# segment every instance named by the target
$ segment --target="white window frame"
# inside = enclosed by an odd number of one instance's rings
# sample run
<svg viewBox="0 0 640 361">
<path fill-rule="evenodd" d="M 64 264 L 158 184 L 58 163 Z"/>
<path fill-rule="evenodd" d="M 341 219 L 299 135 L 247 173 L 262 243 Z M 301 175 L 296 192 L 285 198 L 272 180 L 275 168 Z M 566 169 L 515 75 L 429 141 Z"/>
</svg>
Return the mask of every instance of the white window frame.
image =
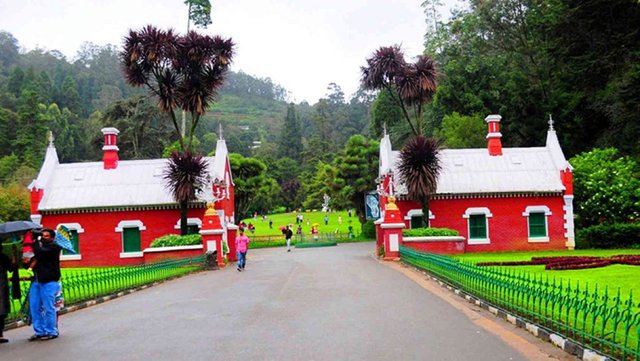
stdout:
<svg viewBox="0 0 640 361">
<path fill-rule="evenodd" d="M 124 220 L 120 221 L 115 229 L 115 233 L 116 232 L 122 233 L 121 238 L 121 250 L 125 249 L 124 248 L 124 228 L 138 228 L 140 232 L 147 229 L 146 228 L 141 220 Z M 137 252 L 120 252 L 120 258 L 140 258 L 144 256 L 144 253 L 141 251 Z"/>
<path fill-rule="evenodd" d="M 60 226 L 64 226 L 68 229 L 71 230 L 75 230 L 78 235 L 78 242 L 80 245 L 80 237 L 79 235 L 85 232 L 85 231 L 80 224 L 81 223 L 61 223 L 56 226 L 56 231 Z M 60 257 L 60 261 L 71 261 L 82 260 L 82 256 L 80 252 L 76 254 L 65 255 L 61 254 Z"/>
<path fill-rule="evenodd" d="M 527 218 L 527 234 L 529 243 L 549 243 L 549 231 L 548 216 L 552 215 L 552 213 L 548 207 L 543 205 L 537 205 L 535 206 L 527 206 L 522 214 L 522 216 Z M 531 237 L 530 233 L 529 216 L 532 213 L 545 213 L 545 229 L 546 235 L 543 237 Z"/>
<path fill-rule="evenodd" d="M 467 230 L 468 232 L 467 243 L 471 245 L 484 244 L 489 244 L 491 243 L 490 239 L 489 219 L 490 218 L 494 217 L 488 207 L 471 207 L 466 209 L 465 213 L 461 216 L 467 220 Z M 485 224 L 487 238 L 477 238 L 471 239 L 470 234 L 470 224 L 469 220 L 472 215 L 485 215 Z"/>
</svg>

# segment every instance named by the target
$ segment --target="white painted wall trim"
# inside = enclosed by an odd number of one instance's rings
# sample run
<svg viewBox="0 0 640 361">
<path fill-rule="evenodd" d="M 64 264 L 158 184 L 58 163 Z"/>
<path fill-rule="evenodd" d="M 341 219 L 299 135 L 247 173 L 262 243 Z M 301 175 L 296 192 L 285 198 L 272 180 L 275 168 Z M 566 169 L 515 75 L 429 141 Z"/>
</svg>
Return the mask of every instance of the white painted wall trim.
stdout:
<svg viewBox="0 0 640 361">
<path fill-rule="evenodd" d="M 202 220 L 199 218 L 187 218 L 187 225 L 191 226 L 192 225 L 197 225 L 200 229 L 202 226 Z M 174 229 L 180 229 L 181 227 L 181 218 L 180 220 L 179 218 L 174 227 Z"/>
<path fill-rule="evenodd" d="M 491 218 L 493 216 L 488 207 L 471 207 L 469 209 L 468 207 L 462 217 L 466 219 L 468 219 L 471 215 L 475 215 L 484 214 L 487 218 Z"/>
<path fill-rule="evenodd" d="M 56 226 L 56 231 L 60 226 L 64 226 L 70 230 L 74 230 L 79 234 L 84 233 L 85 230 L 82 227 L 79 223 L 61 223 Z"/>
<path fill-rule="evenodd" d="M 180 246 L 168 247 L 163 247 L 147 248 L 143 250 L 143 253 L 155 253 L 171 251 L 188 250 L 192 250 L 203 249 L 203 245 L 201 244 L 199 245 Z"/>
<path fill-rule="evenodd" d="M 82 258 L 83 257 L 79 254 L 74 254 L 76 255 L 61 255 L 60 257 L 60 261 L 72 261 L 81 260 Z"/>
<path fill-rule="evenodd" d="M 144 255 L 142 251 L 138 252 L 123 252 L 119 254 L 120 258 L 140 258 L 144 257 Z"/>
<path fill-rule="evenodd" d="M 522 214 L 523 216 L 527 217 L 532 213 L 537 213 L 544 212 L 546 216 L 552 215 L 552 213 L 548 207 L 543 205 L 539 205 L 535 206 L 527 206 L 525 210 Z"/>
<path fill-rule="evenodd" d="M 573 207 L 573 203 L 574 195 L 564 195 L 564 204 L 563 208 L 564 214 L 564 225 L 565 233 L 564 235 L 566 239 L 565 246 L 569 249 L 574 249 L 575 247 L 574 219 Z"/>
<path fill-rule="evenodd" d="M 140 231 L 146 230 L 146 228 L 141 220 L 124 220 L 119 222 L 117 227 L 115 229 L 116 232 L 123 232 L 124 227 L 125 228 L 139 228 Z"/>
<path fill-rule="evenodd" d="M 410 219 L 414 216 L 418 216 L 422 217 L 423 215 L 422 209 L 412 209 L 408 211 L 406 216 L 403 218 L 406 220 L 412 220 Z M 435 217 L 431 211 L 430 209 L 429 211 L 429 219 L 435 219 Z"/>
</svg>

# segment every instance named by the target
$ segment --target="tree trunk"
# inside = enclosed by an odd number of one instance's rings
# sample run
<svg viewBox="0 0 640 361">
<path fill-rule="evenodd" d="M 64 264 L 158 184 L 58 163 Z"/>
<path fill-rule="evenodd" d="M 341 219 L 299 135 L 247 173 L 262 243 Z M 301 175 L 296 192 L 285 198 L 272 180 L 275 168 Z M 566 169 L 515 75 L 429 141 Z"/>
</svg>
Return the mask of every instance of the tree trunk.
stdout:
<svg viewBox="0 0 640 361">
<path fill-rule="evenodd" d="M 421 199 L 423 219 L 424 228 L 429 228 L 429 196 L 422 196 Z"/>
<path fill-rule="evenodd" d="M 180 226 L 180 234 L 184 236 L 185 235 L 187 235 L 188 229 L 187 216 L 188 206 L 188 202 L 180 202 L 180 221 L 181 219 Z"/>
</svg>

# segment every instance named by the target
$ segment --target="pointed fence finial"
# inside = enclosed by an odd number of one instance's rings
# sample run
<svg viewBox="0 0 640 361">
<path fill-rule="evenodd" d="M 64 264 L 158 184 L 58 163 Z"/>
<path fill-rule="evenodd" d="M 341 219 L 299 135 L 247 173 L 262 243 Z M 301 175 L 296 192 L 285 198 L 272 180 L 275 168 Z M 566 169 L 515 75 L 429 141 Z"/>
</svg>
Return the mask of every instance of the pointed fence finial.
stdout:
<svg viewBox="0 0 640 361">
<path fill-rule="evenodd" d="M 552 116 L 553 115 L 549 114 L 549 120 L 548 122 L 549 126 L 549 130 L 552 131 L 554 130 L 553 126 L 554 122 L 552 118 Z"/>
<path fill-rule="evenodd" d="M 49 130 L 47 133 L 47 137 L 49 142 L 49 147 L 54 147 L 54 137 L 52 131 Z"/>
</svg>

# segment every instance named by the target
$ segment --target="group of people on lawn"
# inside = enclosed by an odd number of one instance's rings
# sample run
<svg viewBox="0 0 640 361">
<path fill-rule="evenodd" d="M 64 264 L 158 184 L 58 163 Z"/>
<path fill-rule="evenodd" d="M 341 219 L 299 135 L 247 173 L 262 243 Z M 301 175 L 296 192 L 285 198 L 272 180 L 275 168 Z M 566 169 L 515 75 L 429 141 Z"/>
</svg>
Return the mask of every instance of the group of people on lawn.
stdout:
<svg viewBox="0 0 640 361">
<path fill-rule="evenodd" d="M 28 231 L 24 238 L 23 249 L 22 266 L 33 273 L 33 277 L 26 278 L 31 280 L 28 297 L 29 301 L 29 313 L 35 334 L 30 337 L 29 342 L 38 340 L 45 341 L 57 338 L 59 334 L 57 324 L 57 311 L 62 305 L 60 276 L 60 255 L 62 248 L 54 242 L 55 231 L 50 229 Z M 13 298 L 20 298 L 20 290 L 19 285 L 16 281 L 19 267 L 15 254 L 11 258 L 0 251 L 0 344 L 9 342 L 3 335 L 4 324 L 11 308 L 7 272 L 13 272 Z"/>
</svg>

